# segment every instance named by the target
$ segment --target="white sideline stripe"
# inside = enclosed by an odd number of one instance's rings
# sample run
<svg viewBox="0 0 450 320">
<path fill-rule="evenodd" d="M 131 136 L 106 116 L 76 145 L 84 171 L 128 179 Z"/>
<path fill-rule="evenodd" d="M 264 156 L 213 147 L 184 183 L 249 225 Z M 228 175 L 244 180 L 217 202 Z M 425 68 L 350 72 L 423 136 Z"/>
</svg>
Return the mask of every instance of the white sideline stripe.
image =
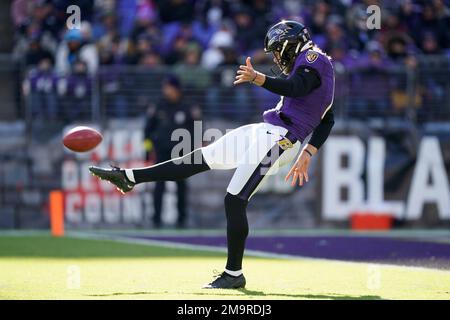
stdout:
<svg viewBox="0 0 450 320">
<path fill-rule="evenodd" d="M 157 246 L 175 249 L 200 250 L 212 252 L 220 252 L 227 253 L 227 248 L 215 246 L 201 245 L 188 244 L 176 242 L 150 239 L 139 239 L 120 236 L 103 235 L 80 232 L 71 232 L 67 234 L 69 237 L 97 240 L 107 240 L 122 243 L 137 244 L 151 246 Z M 295 260 L 308 260 L 322 262 L 333 262 L 343 264 L 359 264 L 383 267 L 390 267 L 420 271 L 432 271 L 450 274 L 450 271 L 432 268 L 382 263 L 367 262 L 361 261 L 347 261 L 331 259 L 319 258 L 295 255 L 272 253 L 255 250 L 248 250 L 246 249 L 244 254 L 257 257 L 278 259 Z"/>
<path fill-rule="evenodd" d="M 386 237 L 394 239 L 398 239 L 405 238 L 415 240 L 423 240 L 428 238 L 432 241 L 437 240 L 436 237 L 442 237 L 447 238 L 450 242 L 450 230 L 446 229 L 427 230 L 422 229 L 412 230 L 369 231 L 350 230 L 330 229 L 283 229 L 279 230 L 267 229 L 250 230 L 251 237 L 272 236 L 299 236 L 316 237 L 335 236 L 358 237 L 362 236 L 367 237 Z M 95 230 L 96 233 L 109 234 L 129 235 L 160 236 L 226 236 L 224 229 L 198 229 L 176 230 L 166 229 L 168 230 L 156 230 L 116 229 L 100 230 Z M 75 229 L 68 229 L 68 231 L 78 231 Z M 90 230 L 83 230 L 87 232 Z"/>
<path fill-rule="evenodd" d="M 219 252 L 227 252 L 226 248 L 202 245 L 196 245 L 180 243 L 175 243 L 175 242 L 159 240 L 149 239 L 142 239 L 132 238 L 121 236 L 116 235 L 94 234 L 87 233 L 81 232 L 72 232 L 67 233 L 68 236 L 76 238 L 98 240 L 105 240 L 124 243 L 137 244 L 151 246 L 157 246 L 171 248 L 176 248 L 194 250 L 199 250 Z"/>
<path fill-rule="evenodd" d="M 432 242 L 440 243 L 442 242 L 446 243 L 450 242 L 450 230 L 443 229 L 429 230 L 420 229 L 416 230 L 392 230 L 387 232 L 381 231 L 357 231 L 347 230 L 325 229 L 306 229 L 302 230 L 292 229 L 275 230 L 269 229 L 260 229 L 256 230 L 251 230 L 250 237 L 275 236 L 292 236 L 319 237 L 334 236 L 357 237 L 361 236 L 374 238 L 381 237 L 386 237 L 399 240 L 404 238 L 417 241 L 424 241 L 428 240 Z M 98 234 L 117 235 L 121 236 L 124 234 L 142 236 L 227 236 L 223 229 L 209 229 L 167 230 L 150 231 L 131 229 L 108 229 L 106 230 L 94 230 Z M 23 229 L 16 230 L 6 229 L 0 231 L 0 236 L 16 236 L 51 235 L 50 230 L 21 230 Z M 89 230 L 83 231 L 69 228 L 66 232 L 89 232 Z M 441 239 L 436 239 L 436 237 L 441 237 Z"/>
</svg>

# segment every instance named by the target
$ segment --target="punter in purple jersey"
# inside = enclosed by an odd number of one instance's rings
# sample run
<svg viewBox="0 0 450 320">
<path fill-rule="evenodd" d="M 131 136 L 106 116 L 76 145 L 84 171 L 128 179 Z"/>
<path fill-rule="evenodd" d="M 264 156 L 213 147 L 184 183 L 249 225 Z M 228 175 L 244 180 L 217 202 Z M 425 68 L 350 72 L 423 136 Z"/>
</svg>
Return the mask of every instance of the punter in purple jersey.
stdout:
<svg viewBox="0 0 450 320">
<path fill-rule="evenodd" d="M 249 57 L 237 72 L 235 85 L 247 82 L 257 85 L 282 96 L 276 107 L 264 113 L 264 122 L 244 125 L 229 132 L 209 145 L 182 156 L 145 168 L 123 169 L 119 168 L 107 169 L 96 167 L 89 167 L 91 173 L 100 178 L 112 182 L 123 193 L 131 191 L 136 184 L 154 181 L 179 180 L 207 170 L 236 170 L 228 186 L 224 202 L 227 224 L 227 245 L 228 251 L 227 262 L 223 273 L 203 288 L 212 288 L 233 289 L 246 287 L 246 280 L 242 271 L 242 265 L 246 239 L 249 231 L 246 210 L 248 202 L 261 186 L 269 175 L 276 174 L 278 168 L 291 162 L 298 157 L 285 179 L 292 179 L 292 186 L 308 181 L 308 169 L 310 160 L 327 138 L 334 123 L 331 107 L 334 93 L 334 73 L 329 57 L 313 44 L 305 27 L 300 23 L 293 21 L 281 21 L 270 28 L 266 36 L 264 46 L 266 53 L 272 53 L 283 77 L 270 77 L 254 70 Z M 311 138 L 301 151 L 301 145 L 311 132 Z"/>
</svg>

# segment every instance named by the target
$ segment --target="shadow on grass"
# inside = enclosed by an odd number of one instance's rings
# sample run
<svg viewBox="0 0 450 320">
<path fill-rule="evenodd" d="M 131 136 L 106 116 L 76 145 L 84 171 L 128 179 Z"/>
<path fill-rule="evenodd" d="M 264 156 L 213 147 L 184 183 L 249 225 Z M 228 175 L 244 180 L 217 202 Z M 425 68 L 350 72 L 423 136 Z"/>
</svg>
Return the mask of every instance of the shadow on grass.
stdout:
<svg viewBox="0 0 450 320">
<path fill-rule="evenodd" d="M 378 300 L 383 299 L 379 296 L 370 295 L 358 296 L 352 296 L 336 294 L 333 293 L 329 294 L 316 295 L 312 294 L 296 294 L 274 293 L 268 293 L 261 291 L 257 291 L 245 289 L 238 289 L 237 291 L 241 292 L 249 296 L 272 296 L 279 297 L 294 298 L 317 299 L 321 299 L 344 300 Z"/>
<path fill-rule="evenodd" d="M 147 292 L 143 291 L 145 292 L 122 292 L 103 294 L 89 294 L 84 296 L 95 297 L 109 297 L 118 296 L 137 295 L 147 295 L 162 294 L 166 294 L 170 293 L 168 291 L 158 292 Z"/>
<path fill-rule="evenodd" d="M 379 296 L 371 295 L 353 296 L 336 294 L 332 293 L 328 294 L 294 294 L 276 293 L 259 291 L 244 289 L 238 289 L 236 290 L 228 290 L 231 292 L 229 293 L 218 292 L 213 290 L 205 290 L 205 292 L 199 293 L 200 292 L 185 293 L 181 292 L 177 294 L 189 294 L 201 296 L 238 296 L 261 297 L 270 297 L 293 298 L 299 299 L 340 300 L 379 300 L 383 299 Z M 105 294 L 98 294 L 86 295 L 92 297 L 111 297 L 116 296 L 139 295 L 171 294 L 169 291 L 157 292 L 144 292 L 120 292 Z M 235 292 L 237 293 L 230 293 Z"/>
</svg>

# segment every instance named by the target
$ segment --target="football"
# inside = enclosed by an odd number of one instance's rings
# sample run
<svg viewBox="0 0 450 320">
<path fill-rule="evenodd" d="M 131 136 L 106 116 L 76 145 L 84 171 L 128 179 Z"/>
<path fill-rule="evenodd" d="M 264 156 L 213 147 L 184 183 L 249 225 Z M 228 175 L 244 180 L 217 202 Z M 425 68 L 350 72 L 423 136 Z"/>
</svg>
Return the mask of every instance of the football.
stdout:
<svg viewBox="0 0 450 320">
<path fill-rule="evenodd" d="M 86 152 L 91 150 L 98 146 L 102 142 L 103 138 L 101 134 L 96 130 L 92 128 L 84 126 L 77 126 L 69 131 L 64 135 L 63 142 L 64 146 L 73 151 L 78 152 Z"/>
</svg>

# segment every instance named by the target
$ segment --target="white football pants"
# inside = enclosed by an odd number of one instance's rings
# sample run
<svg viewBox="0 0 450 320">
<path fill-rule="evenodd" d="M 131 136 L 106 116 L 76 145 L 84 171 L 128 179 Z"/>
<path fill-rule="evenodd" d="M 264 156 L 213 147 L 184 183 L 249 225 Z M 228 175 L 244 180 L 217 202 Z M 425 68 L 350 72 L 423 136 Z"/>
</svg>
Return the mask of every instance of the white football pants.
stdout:
<svg viewBox="0 0 450 320">
<path fill-rule="evenodd" d="M 225 170 L 237 168 L 227 188 L 227 192 L 245 200 L 249 200 L 257 191 L 264 182 L 268 175 L 276 174 L 279 168 L 291 162 L 297 156 L 302 142 L 296 140 L 285 128 L 266 123 L 256 123 L 239 127 L 229 132 L 211 144 L 202 148 L 202 153 L 206 162 L 211 169 Z M 286 134 L 290 139 L 285 138 Z"/>
</svg>

